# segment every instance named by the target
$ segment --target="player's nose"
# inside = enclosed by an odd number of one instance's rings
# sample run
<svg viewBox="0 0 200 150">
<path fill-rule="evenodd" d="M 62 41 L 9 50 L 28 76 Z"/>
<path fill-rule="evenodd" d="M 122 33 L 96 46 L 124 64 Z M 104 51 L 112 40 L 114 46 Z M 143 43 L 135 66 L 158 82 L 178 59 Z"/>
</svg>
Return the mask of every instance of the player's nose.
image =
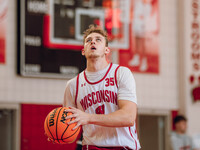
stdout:
<svg viewBox="0 0 200 150">
<path fill-rule="evenodd" d="M 91 42 L 91 44 L 95 44 L 95 40 L 93 39 Z"/>
</svg>

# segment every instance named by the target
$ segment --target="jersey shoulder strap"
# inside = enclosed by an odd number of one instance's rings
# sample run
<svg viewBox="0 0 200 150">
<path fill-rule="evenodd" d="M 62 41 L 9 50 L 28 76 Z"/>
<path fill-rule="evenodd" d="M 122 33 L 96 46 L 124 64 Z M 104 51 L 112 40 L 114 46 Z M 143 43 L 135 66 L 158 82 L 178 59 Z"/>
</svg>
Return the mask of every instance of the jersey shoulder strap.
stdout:
<svg viewBox="0 0 200 150">
<path fill-rule="evenodd" d="M 75 104 L 77 108 L 77 98 L 78 94 L 79 82 L 79 75 L 78 73 L 76 80 L 76 89 L 75 100 Z"/>
<path fill-rule="evenodd" d="M 119 64 L 115 70 L 114 76 L 115 82 L 115 83 L 118 89 L 117 75 L 117 70 L 118 70 L 120 66 Z"/>
</svg>

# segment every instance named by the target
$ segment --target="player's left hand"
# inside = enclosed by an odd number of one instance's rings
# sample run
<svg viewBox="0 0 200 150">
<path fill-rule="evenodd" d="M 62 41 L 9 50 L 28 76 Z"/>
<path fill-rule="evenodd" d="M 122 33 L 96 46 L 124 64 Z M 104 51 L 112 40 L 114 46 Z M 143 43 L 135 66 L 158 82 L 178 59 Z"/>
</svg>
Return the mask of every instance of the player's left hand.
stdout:
<svg viewBox="0 0 200 150">
<path fill-rule="evenodd" d="M 75 119 L 67 123 L 69 124 L 69 125 L 74 123 L 78 123 L 77 124 L 72 130 L 74 130 L 79 127 L 79 126 L 88 124 L 89 122 L 89 116 L 90 114 L 84 112 L 76 108 L 72 107 L 69 108 L 71 109 L 65 109 L 65 112 L 69 112 L 73 113 L 65 118 L 68 119 L 75 118 Z"/>
</svg>

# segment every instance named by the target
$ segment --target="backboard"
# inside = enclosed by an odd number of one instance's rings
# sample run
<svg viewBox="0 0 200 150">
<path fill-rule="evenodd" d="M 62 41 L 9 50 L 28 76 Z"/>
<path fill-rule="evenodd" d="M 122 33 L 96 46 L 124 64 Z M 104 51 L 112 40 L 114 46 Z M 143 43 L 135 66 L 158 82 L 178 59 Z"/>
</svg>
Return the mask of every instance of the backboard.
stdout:
<svg viewBox="0 0 200 150">
<path fill-rule="evenodd" d="M 49 0 L 48 3 L 49 8 L 48 13 L 45 20 L 44 27 L 44 45 L 49 48 L 71 49 L 76 50 L 81 50 L 83 43 L 83 32 L 88 28 L 90 24 L 94 24 L 102 26 L 108 33 L 109 43 L 109 47 L 115 49 L 129 49 L 129 41 L 130 7 L 130 0 Z"/>
</svg>

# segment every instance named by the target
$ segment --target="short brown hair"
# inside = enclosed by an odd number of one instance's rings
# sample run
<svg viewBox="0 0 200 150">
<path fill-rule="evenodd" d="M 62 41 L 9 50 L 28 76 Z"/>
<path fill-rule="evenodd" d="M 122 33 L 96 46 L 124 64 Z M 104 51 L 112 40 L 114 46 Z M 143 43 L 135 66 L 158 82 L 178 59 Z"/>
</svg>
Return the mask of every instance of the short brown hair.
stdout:
<svg viewBox="0 0 200 150">
<path fill-rule="evenodd" d="M 92 24 L 91 24 L 88 29 L 84 31 L 83 43 L 85 43 L 85 40 L 88 35 L 92 33 L 99 33 L 100 34 L 105 38 L 106 42 L 106 46 L 108 46 L 108 39 L 107 32 L 100 27 L 101 26 L 96 26 Z"/>
<path fill-rule="evenodd" d="M 183 121 L 187 122 L 187 120 L 185 116 L 181 115 L 177 115 L 174 119 L 173 121 L 174 123 L 175 124 L 181 121 Z"/>
</svg>

